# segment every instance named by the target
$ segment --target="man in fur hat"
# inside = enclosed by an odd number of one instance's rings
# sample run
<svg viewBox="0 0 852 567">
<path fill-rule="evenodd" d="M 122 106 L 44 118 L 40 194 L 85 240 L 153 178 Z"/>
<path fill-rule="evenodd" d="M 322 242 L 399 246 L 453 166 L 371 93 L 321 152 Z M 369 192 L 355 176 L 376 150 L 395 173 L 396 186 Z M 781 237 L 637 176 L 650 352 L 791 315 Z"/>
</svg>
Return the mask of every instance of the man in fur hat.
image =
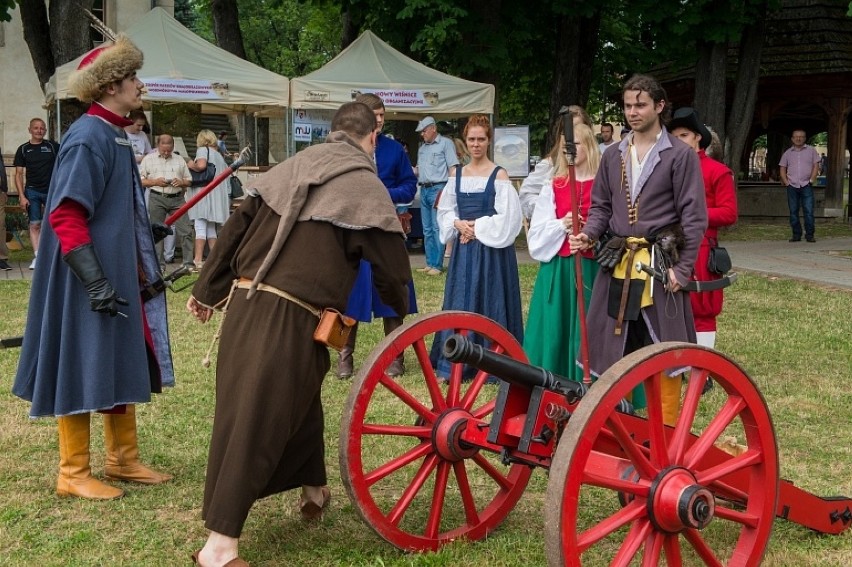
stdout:
<svg viewBox="0 0 852 567">
<path fill-rule="evenodd" d="M 93 478 L 89 464 L 90 412 L 103 412 L 107 454 L 104 473 L 108 479 L 157 485 L 172 477 L 149 469 L 139 462 L 134 404 L 151 401 L 151 394 L 174 382 L 168 338 L 165 298 L 162 294 L 142 304 L 140 289 L 160 278 L 152 234 L 132 145 L 123 129 L 130 122 L 124 116 L 141 105 L 142 82 L 135 76 L 143 61 L 143 54 L 123 35 L 115 41 L 88 52 L 69 80 L 69 89 L 80 101 L 93 103 L 85 114 L 68 129 L 59 153 L 46 204 L 47 223 L 42 232 L 39 253 L 39 267 L 33 279 L 26 330 L 13 393 L 31 403 L 31 417 L 56 416 L 59 428 L 60 465 L 56 491 L 59 495 L 108 500 L 124 495 L 121 489 Z"/>
<path fill-rule="evenodd" d="M 360 102 L 345 103 L 334 116 L 326 143 L 309 147 L 255 180 L 243 203 L 227 222 L 195 285 L 187 307 L 203 323 L 209 319 L 213 306 L 229 302 L 221 333 L 216 382 L 216 403 L 202 514 L 210 534 L 205 546 L 193 556 L 198 565 L 245 565 L 238 558 L 238 540 L 250 509 L 257 499 L 301 486 L 299 510 L 305 520 L 320 518 L 330 499 L 324 460 L 323 417 L 320 389 L 331 362 L 326 347 L 312 339 L 318 320 L 312 310 L 331 308 L 343 311 L 363 258 L 372 265 L 373 281 L 382 300 L 397 313 L 407 313 L 410 270 L 403 231 L 386 188 L 378 178 L 373 157 L 377 125 L 372 111 Z"/>
</svg>

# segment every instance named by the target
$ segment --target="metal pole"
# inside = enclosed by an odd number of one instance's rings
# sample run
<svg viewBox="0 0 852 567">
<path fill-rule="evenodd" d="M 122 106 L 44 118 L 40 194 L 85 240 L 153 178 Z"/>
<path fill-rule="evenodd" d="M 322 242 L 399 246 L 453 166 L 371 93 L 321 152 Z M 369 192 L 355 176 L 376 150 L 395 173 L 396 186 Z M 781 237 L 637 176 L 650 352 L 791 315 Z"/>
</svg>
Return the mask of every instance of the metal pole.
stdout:
<svg viewBox="0 0 852 567">
<path fill-rule="evenodd" d="M 576 236 L 580 231 L 580 215 L 579 211 L 581 195 L 576 181 L 575 160 L 577 151 L 573 133 L 573 117 L 569 112 L 565 112 L 562 117 L 563 121 L 563 135 L 565 142 L 565 152 L 568 160 L 569 188 L 571 192 L 572 218 L 572 233 Z M 582 257 L 579 251 L 574 252 L 577 308 L 581 334 L 580 339 L 580 351 L 584 374 L 583 383 L 589 385 L 591 381 L 589 362 L 588 334 L 587 329 L 585 307 L 585 297 L 582 273 Z"/>
</svg>

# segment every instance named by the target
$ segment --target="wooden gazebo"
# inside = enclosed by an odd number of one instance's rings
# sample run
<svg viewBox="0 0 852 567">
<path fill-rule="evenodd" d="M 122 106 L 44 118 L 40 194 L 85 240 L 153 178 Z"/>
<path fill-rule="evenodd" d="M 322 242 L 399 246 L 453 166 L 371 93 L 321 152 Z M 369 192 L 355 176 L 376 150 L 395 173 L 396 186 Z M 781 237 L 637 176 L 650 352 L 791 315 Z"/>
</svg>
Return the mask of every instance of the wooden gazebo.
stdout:
<svg viewBox="0 0 852 567">
<path fill-rule="evenodd" d="M 753 141 L 763 134 L 767 135 L 767 167 L 777 180 L 777 165 L 783 152 L 790 144 L 792 130 L 803 129 L 809 136 L 827 131 L 827 161 L 824 205 L 820 216 L 839 217 L 843 215 L 843 180 L 848 164 L 845 151 L 852 150 L 852 19 L 846 15 L 849 5 L 848 0 L 781 0 L 781 9 L 769 15 L 761 62 L 761 69 L 753 120 L 742 160 L 747 160 Z M 692 104 L 694 89 L 694 68 L 660 74 L 670 99 L 677 106 Z M 729 70 L 735 69 L 737 50 L 733 47 L 729 52 Z M 733 97 L 732 77 L 728 79 L 728 109 Z"/>
</svg>

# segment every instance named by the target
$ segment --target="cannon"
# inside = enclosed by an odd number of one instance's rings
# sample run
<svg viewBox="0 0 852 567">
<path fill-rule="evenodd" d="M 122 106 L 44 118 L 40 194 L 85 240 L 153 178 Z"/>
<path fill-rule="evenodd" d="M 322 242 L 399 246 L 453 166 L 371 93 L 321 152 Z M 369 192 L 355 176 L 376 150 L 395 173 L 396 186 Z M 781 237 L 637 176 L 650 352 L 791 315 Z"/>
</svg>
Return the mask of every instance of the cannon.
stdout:
<svg viewBox="0 0 852 567">
<path fill-rule="evenodd" d="M 734 361 L 711 349 L 687 343 L 658 343 L 628 355 L 588 387 L 568 381 L 529 364 L 519 343 L 496 322 L 473 313 L 445 311 L 415 319 L 390 334 L 373 350 L 355 377 L 343 414 L 339 450 L 342 481 L 357 513 L 380 537 L 403 551 L 430 551 L 457 539 L 481 540 L 499 526 L 520 499 L 535 467 L 548 470 L 544 515 L 546 551 L 549 565 L 714 565 L 759 566 L 777 516 L 825 534 L 839 534 L 852 526 L 852 498 L 821 498 L 779 478 L 778 448 L 769 409 L 754 382 Z M 674 427 L 662 424 L 659 373 L 682 369 L 688 377 L 680 415 Z M 428 355 L 434 335 L 444 330 L 454 333 L 443 347 L 452 369 L 447 381 L 436 376 Z M 396 381 L 384 371 L 403 351 L 416 358 L 419 372 Z M 634 411 L 628 401 L 634 388 L 644 386 L 648 408 Z M 702 398 L 701 389 L 709 376 L 719 385 L 716 394 Z M 468 368 L 477 369 L 471 381 L 462 380 Z"/>
</svg>

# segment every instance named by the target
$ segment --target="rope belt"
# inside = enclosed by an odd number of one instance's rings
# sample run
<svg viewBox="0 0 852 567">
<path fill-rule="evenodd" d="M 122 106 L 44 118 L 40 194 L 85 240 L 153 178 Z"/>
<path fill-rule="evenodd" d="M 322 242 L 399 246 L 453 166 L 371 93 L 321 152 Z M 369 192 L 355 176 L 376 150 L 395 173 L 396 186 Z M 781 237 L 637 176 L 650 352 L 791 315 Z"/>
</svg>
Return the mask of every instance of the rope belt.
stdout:
<svg viewBox="0 0 852 567">
<path fill-rule="evenodd" d="M 271 293 L 295 304 L 303 308 L 308 311 L 316 317 L 321 318 L 322 311 L 285 291 L 264 283 L 259 283 L 256 287 L 257 290 Z M 235 288 L 246 289 L 250 289 L 252 284 L 252 279 L 241 277 L 235 284 Z"/>
<path fill-rule="evenodd" d="M 613 277 L 623 279 L 619 308 L 614 335 L 622 335 L 624 317 L 627 304 L 631 280 L 644 280 L 645 283 L 642 294 L 641 307 L 647 307 L 653 303 L 651 296 L 651 280 L 645 272 L 634 272 L 633 267 L 638 260 L 650 265 L 650 244 L 645 238 L 627 237 L 625 241 L 625 251 L 619 263 L 614 269 Z"/>
</svg>

